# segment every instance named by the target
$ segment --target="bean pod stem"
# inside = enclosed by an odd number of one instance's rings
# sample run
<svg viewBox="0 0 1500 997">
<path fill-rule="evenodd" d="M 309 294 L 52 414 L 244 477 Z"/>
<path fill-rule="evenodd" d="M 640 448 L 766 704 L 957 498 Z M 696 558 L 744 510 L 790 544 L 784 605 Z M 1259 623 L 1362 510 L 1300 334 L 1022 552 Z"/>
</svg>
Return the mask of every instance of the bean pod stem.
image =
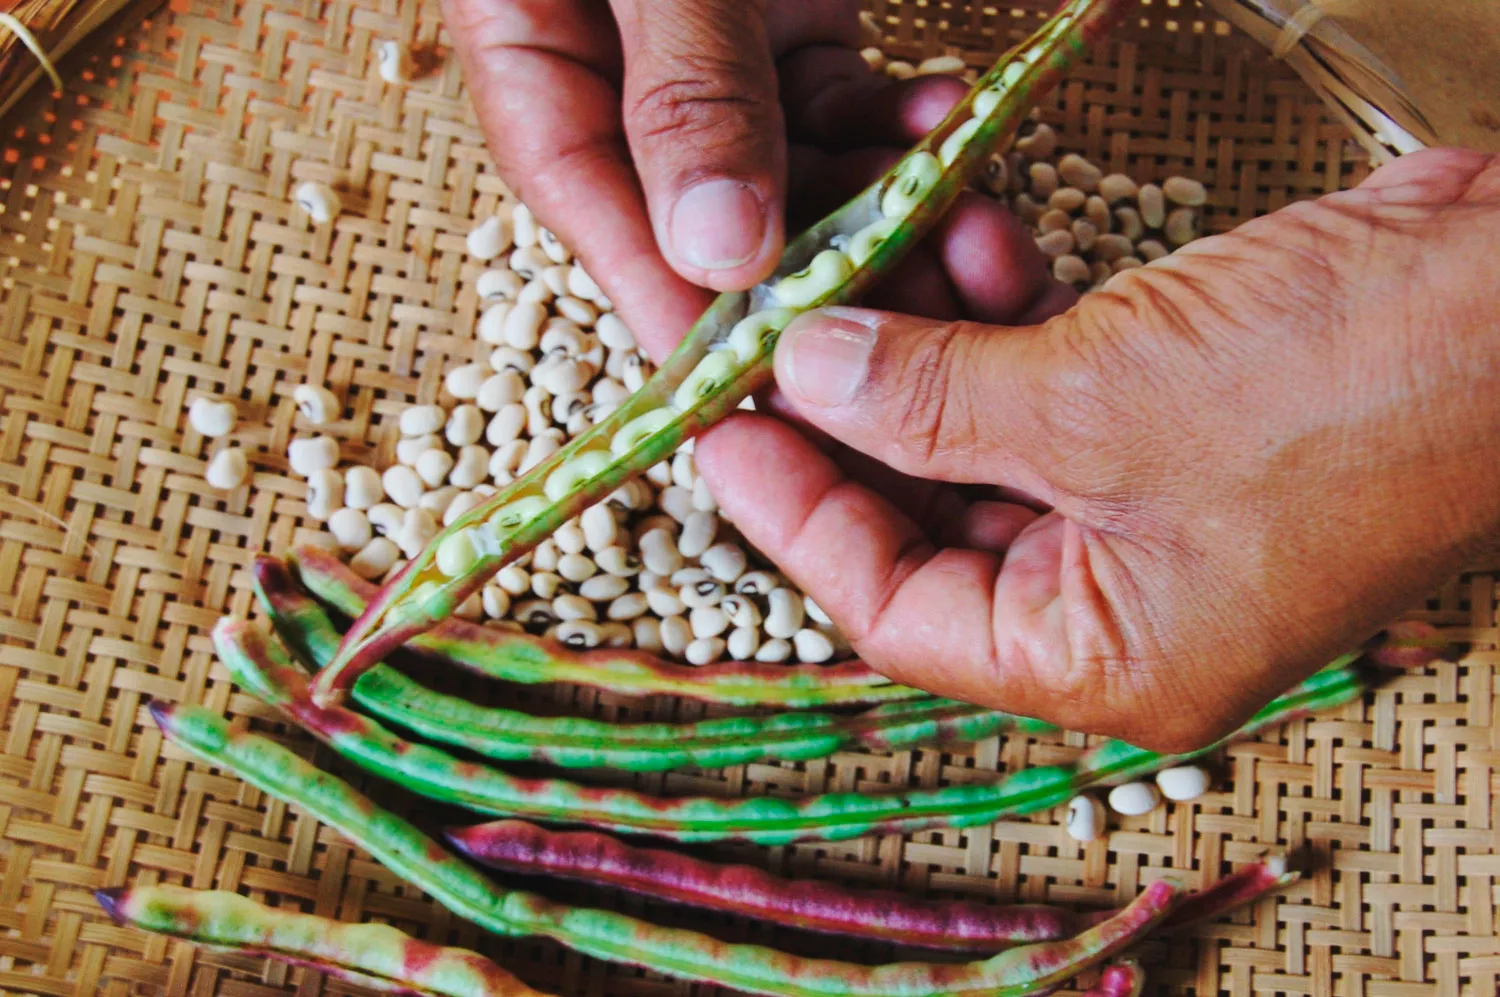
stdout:
<svg viewBox="0 0 1500 997">
<path fill-rule="evenodd" d="M 926 697 L 923 691 L 894 683 L 859 660 L 830 665 L 794 665 L 735 662 L 693 667 L 671 663 L 641 651 L 606 649 L 579 651 L 549 640 L 451 619 L 413 638 L 409 648 L 435 660 L 487 677 L 519 684 L 570 683 L 630 696 L 672 695 L 710 703 L 741 707 L 779 707 L 789 709 L 866 705 Z M 359 617 L 378 589 L 356 575 L 329 552 L 307 546 L 293 551 L 289 562 L 296 577 L 317 599 L 344 616 Z"/>
<path fill-rule="evenodd" d="M 117 923 L 188 940 L 205 947 L 267 957 L 318 971 L 383 992 L 428 997 L 545 997 L 488 959 L 472 951 L 423 942 L 385 924 L 341 922 L 286 908 L 270 908 L 233 892 L 198 890 L 166 885 L 95 891 L 98 902 Z"/>
<path fill-rule="evenodd" d="M 901 962 L 871 966 L 826 959 L 805 959 L 762 946 L 726 943 L 695 932 L 657 926 L 613 912 L 562 905 L 530 893 L 503 890 L 406 821 L 357 793 L 352 787 L 265 737 L 232 729 L 222 717 L 200 707 L 176 706 L 157 701 L 149 709 L 167 738 L 199 759 L 230 771 L 257 788 L 301 809 L 346 835 L 393 872 L 406 878 L 453 912 L 503 936 L 545 936 L 587 955 L 770 997 L 1019 997 L 1044 991 L 1137 942 L 1163 921 L 1181 895 L 1181 887 L 1169 878 L 1153 882 L 1119 914 L 1068 939 L 1016 947 L 984 960 L 966 963 Z"/>
<path fill-rule="evenodd" d="M 651 379 L 608 418 L 447 527 L 381 591 L 347 633 L 336 657 L 314 682 L 314 699 L 329 706 L 347 694 L 356 676 L 410 638 L 436 625 L 507 563 L 536 546 L 563 523 L 675 451 L 682 443 L 723 418 L 771 377 L 771 359 L 778 331 L 798 313 L 819 306 L 852 302 L 895 266 L 946 211 L 961 190 L 979 175 L 1003 137 L 1016 131 L 1031 109 L 1102 34 L 1135 5 L 1135 0 L 1070 0 L 1024 43 L 1002 57 L 945 119 L 882 178 L 788 244 L 774 276 L 748 292 L 725 293 L 713 302 Z M 451 576 L 437 567 L 437 551 L 446 545 L 457 567 Z M 871 246 L 865 234 L 878 226 L 882 237 Z M 861 246 L 858 265 L 845 252 L 854 244 Z"/>
<path fill-rule="evenodd" d="M 582 824 L 623 833 L 648 834 L 680 841 L 746 840 L 763 844 L 782 844 L 804 840 L 845 840 L 875 833 L 905 833 L 935 827 L 968 827 L 1060 805 L 1086 786 L 1122 782 L 1192 758 L 1214 747 L 1178 755 L 1161 755 L 1111 740 L 1088 749 L 1071 765 L 1034 767 L 1008 774 L 991 784 L 970 784 L 884 794 L 832 793 L 797 799 L 766 797 L 727 799 L 703 797 L 663 798 L 627 789 L 594 788 L 559 779 L 518 778 L 480 763 L 462 761 L 434 747 L 401 739 L 374 721 L 342 706 L 320 707 L 311 697 L 306 676 L 286 651 L 255 626 L 233 618 L 220 621 L 213 634 L 219 657 L 240 684 L 265 701 L 286 711 L 306 730 L 361 767 L 431 799 L 453 803 L 478 812 L 558 823 Z M 1310 711 L 1346 701 L 1362 693 L 1368 681 L 1363 670 L 1348 663 L 1321 672 L 1262 710 L 1239 734 L 1245 735 Z"/>
</svg>

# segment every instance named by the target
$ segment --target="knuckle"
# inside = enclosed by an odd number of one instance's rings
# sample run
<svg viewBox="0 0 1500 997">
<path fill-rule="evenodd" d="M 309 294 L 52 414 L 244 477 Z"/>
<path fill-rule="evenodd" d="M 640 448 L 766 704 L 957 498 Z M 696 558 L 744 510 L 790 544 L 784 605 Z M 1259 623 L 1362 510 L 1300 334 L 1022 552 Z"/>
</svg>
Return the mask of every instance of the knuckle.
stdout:
<svg viewBox="0 0 1500 997">
<path fill-rule="evenodd" d="M 767 133 L 779 113 L 773 102 L 761 99 L 754 88 L 744 86 L 750 69 L 736 59 L 701 53 L 671 59 L 671 76 L 647 81 L 628 96 L 625 112 L 629 129 L 636 140 L 649 141 L 692 139 L 695 143 L 721 147 L 738 145 Z"/>
</svg>

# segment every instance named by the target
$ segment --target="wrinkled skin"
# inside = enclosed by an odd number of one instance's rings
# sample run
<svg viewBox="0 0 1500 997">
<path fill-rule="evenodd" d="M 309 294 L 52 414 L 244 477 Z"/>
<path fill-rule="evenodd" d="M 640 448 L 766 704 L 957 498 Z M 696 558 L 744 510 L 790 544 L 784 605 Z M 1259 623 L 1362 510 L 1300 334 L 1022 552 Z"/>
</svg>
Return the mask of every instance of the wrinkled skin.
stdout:
<svg viewBox="0 0 1500 997">
<path fill-rule="evenodd" d="M 1480 154 L 1437 149 L 1380 169 L 1361 188 L 1288 208 L 1124 275 L 1075 306 L 1072 291 L 1053 284 L 1028 234 L 994 202 L 969 195 L 869 303 L 886 311 L 843 310 L 799 318 L 777 346 L 777 393 L 702 438 L 696 458 L 728 517 L 832 616 L 867 661 L 901 682 L 1167 751 L 1187 750 L 1229 731 L 1274 695 L 1375 631 L 1500 536 L 1500 287 L 1500 165 Z M 951 79 L 887 83 L 862 68 L 853 3 L 445 0 L 444 7 L 501 170 L 547 225 L 572 245 L 653 356 L 665 354 L 716 289 L 746 287 L 770 271 L 785 228 L 837 202 L 934 123 L 963 90 Z M 674 222 L 678 195 L 713 176 L 738 182 L 711 230 Z"/>
</svg>

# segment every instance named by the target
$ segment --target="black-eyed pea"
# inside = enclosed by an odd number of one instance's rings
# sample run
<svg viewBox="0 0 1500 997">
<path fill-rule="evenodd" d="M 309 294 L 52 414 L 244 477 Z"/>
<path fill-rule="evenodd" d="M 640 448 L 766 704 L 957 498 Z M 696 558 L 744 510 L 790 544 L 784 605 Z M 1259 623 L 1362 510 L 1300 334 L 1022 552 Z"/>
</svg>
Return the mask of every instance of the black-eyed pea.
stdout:
<svg viewBox="0 0 1500 997">
<path fill-rule="evenodd" d="M 1064 182 L 1085 192 L 1091 193 L 1097 190 L 1104 173 L 1100 168 L 1078 154 L 1070 154 L 1063 157 L 1058 163 L 1057 172 Z"/>
<path fill-rule="evenodd" d="M 353 555 L 349 562 L 350 569 L 362 578 L 370 580 L 382 577 L 396 563 L 401 551 L 391 539 L 383 536 L 374 538 Z"/>
<path fill-rule="evenodd" d="M 308 491 L 306 505 L 309 516 L 317 521 L 326 522 L 343 504 L 344 482 L 343 476 L 331 468 L 323 468 L 313 471 L 308 477 Z"/>
<path fill-rule="evenodd" d="M 834 649 L 832 641 L 818 629 L 804 628 L 796 631 L 791 638 L 796 655 L 799 661 L 810 663 L 820 663 L 828 660 L 832 657 Z"/>
<path fill-rule="evenodd" d="M 244 450 L 238 447 L 230 446 L 219 451 L 209 462 L 204 473 L 205 482 L 216 490 L 229 491 L 239 487 L 248 475 L 248 463 Z"/>
<path fill-rule="evenodd" d="M 803 598 L 795 591 L 786 587 L 779 587 L 771 591 L 768 596 L 768 611 L 764 617 L 763 626 L 766 633 L 771 637 L 789 639 L 802 628 L 805 616 Z"/>
<path fill-rule="evenodd" d="M 899 164 L 881 198 L 881 213 L 888 218 L 905 218 L 919 205 L 940 179 L 943 171 L 940 161 L 931 152 L 919 151 L 910 154 Z M 786 305 L 792 302 L 783 300 Z"/>
<path fill-rule="evenodd" d="M 1154 184 L 1146 184 L 1141 186 L 1137 194 L 1137 205 L 1143 221 L 1149 229 L 1161 229 L 1166 219 L 1166 204 L 1165 195 L 1162 188 Z"/>
<path fill-rule="evenodd" d="M 718 660 L 723 654 L 725 650 L 725 641 L 718 637 L 708 637 L 695 639 L 689 643 L 682 655 L 688 663 L 697 666 L 706 665 Z"/>
<path fill-rule="evenodd" d="M 428 488 L 436 488 L 442 486 L 454 463 L 454 458 L 446 450 L 434 448 L 425 451 L 418 456 L 413 468 Z"/>
</svg>

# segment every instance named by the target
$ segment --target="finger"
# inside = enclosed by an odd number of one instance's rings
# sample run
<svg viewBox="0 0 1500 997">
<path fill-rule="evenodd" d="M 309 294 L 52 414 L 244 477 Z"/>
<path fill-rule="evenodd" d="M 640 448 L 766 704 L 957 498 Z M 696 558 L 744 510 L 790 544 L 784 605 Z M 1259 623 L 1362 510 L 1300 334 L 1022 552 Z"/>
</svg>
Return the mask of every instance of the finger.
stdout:
<svg viewBox="0 0 1500 997">
<path fill-rule="evenodd" d="M 874 145 L 909 146 L 930 132 L 969 91 L 963 82 L 950 77 L 932 76 L 897 82 L 871 72 L 859 53 L 849 48 L 807 48 L 790 54 L 778 63 L 783 103 L 788 114 L 788 131 L 794 140 L 805 141 L 832 150 L 845 150 Z"/>
<path fill-rule="evenodd" d="M 1045 300 L 1047 307 L 1062 311 L 1076 298 L 1076 293 L 1053 280 L 1045 255 L 1038 249 L 1033 235 L 1018 218 L 992 197 L 965 191 L 945 218 L 937 226 L 930 241 L 939 249 L 941 262 L 965 315 L 979 322 L 1012 324 L 1029 315 Z"/>
<path fill-rule="evenodd" d="M 596 4 L 575 4 L 567 11 L 527 17 L 526 3 L 490 0 L 443 0 L 443 12 L 493 156 L 508 184 L 564 243 L 569 244 L 654 358 L 663 358 L 706 305 L 710 296 L 675 274 L 658 253 L 641 190 L 630 162 L 619 115 L 619 96 L 604 74 L 620 63 L 617 41 L 596 27 L 608 17 Z"/>
<path fill-rule="evenodd" d="M 761 3 L 720 0 L 683 4 L 659 0 L 612 0 L 625 54 L 624 123 L 658 243 L 668 262 L 687 280 L 722 291 L 748 288 L 771 273 L 782 249 L 786 165 L 785 136 L 773 62 Z"/>
<path fill-rule="evenodd" d="M 908 316 L 850 308 L 830 308 L 808 313 L 793 321 L 782 333 L 774 355 L 777 385 L 802 418 L 846 444 L 913 476 L 963 483 L 994 483 L 1020 489 L 1054 506 L 1057 501 L 1046 472 L 1063 459 L 1078 461 L 1079 438 L 1096 427 L 1058 424 L 1070 411 L 1068 379 L 1079 372 L 1078 351 L 1062 348 L 1069 334 L 1061 319 L 1042 327 L 1010 330 L 967 322 L 932 322 Z"/>
<path fill-rule="evenodd" d="M 1143 724 L 1168 730 L 1160 713 L 1184 706 L 1182 692 L 1163 685 L 1157 674 L 1117 674 L 1095 666 L 1120 659 L 1120 640 L 1114 626 L 1115 610 L 1095 583 L 1093 558 L 1108 561 L 1079 530 L 1053 512 L 1034 520 L 1010 538 L 1004 558 L 992 552 L 933 546 L 916 524 L 878 494 L 854 482 L 790 428 L 766 416 L 737 415 L 701 438 L 694 454 L 699 467 L 744 537 L 817 601 L 866 660 L 895 679 L 936 693 L 1098 732 L 1139 735 Z"/>
</svg>

